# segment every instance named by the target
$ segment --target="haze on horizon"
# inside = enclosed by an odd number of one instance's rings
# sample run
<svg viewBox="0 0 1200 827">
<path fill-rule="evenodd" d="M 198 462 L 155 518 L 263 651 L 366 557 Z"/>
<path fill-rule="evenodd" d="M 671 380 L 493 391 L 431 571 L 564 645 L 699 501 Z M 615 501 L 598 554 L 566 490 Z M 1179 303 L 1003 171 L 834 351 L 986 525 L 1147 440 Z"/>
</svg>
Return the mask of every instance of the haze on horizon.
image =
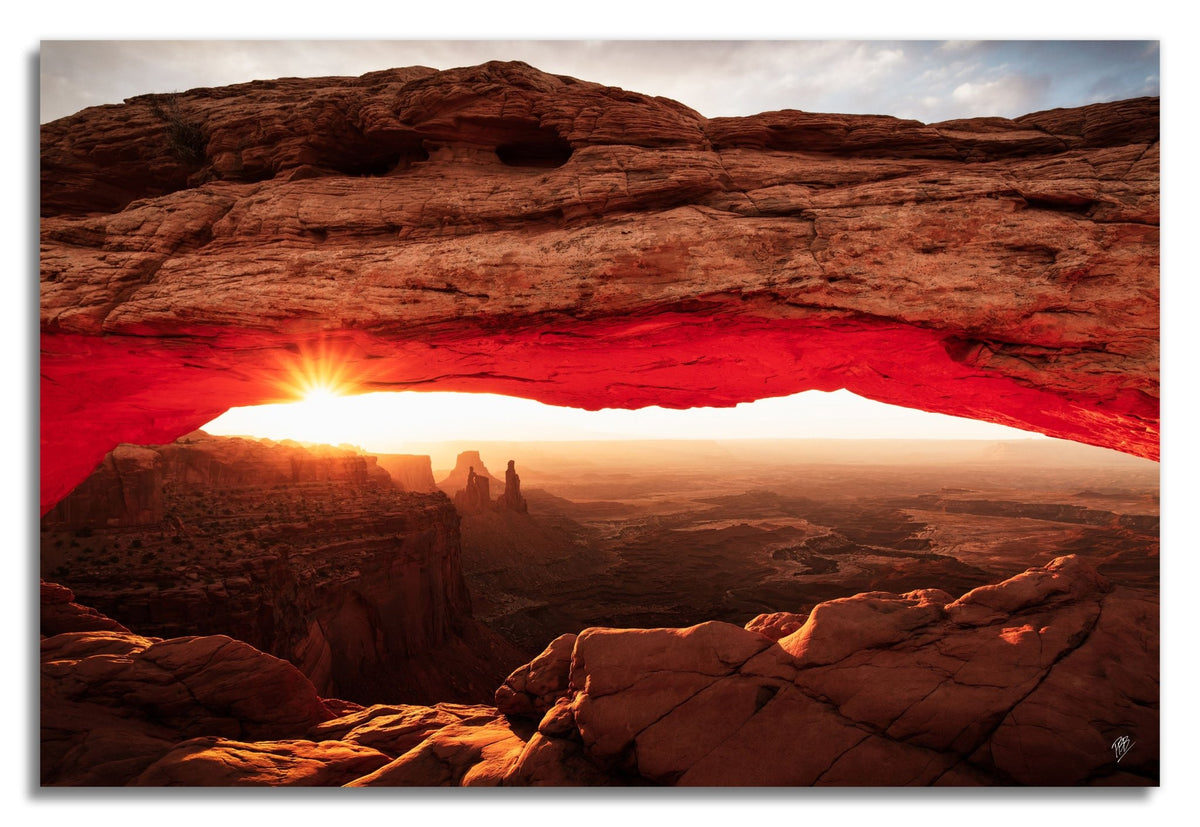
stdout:
<svg viewBox="0 0 1200 827">
<path fill-rule="evenodd" d="M 414 443 L 467 441 L 544 442 L 633 440 L 796 439 L 959 439 L 1000 440 L 1045 438 L 1038 434 L 991 423 L 883 404 L 841 390 L 828 393 L 817 391 L 765 399 L 728 408 L 666 409 L 654 406 L 634 410 L 609 408 L 596 411 L 546 405 L 532 400 L 493 394 L 434 392 L 373 393 L 343 396 L 317 393 L 300 402 L 233 408 L 202 427 L 207 433 L 223 436 L 243 436 L 328 444 L 351 444 L 376 453 L 403 453 Z"/>
</svg>

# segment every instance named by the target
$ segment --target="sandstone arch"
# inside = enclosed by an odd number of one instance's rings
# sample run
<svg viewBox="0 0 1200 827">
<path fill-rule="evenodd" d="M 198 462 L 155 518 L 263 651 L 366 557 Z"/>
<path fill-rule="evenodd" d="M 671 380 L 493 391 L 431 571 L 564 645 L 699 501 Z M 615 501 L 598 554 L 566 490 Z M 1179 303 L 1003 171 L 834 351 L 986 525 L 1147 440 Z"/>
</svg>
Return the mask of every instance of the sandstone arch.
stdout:
<svg viewBox="0 0 1200 827">
<path fill-rule="evenodd" d="M 1148 457 L 1158 457 L 1158 99 L 1149 98 L 1032 114 L 1015 120 L 988 118 L 928 125 L 886 117 L 779 112 L 710 120 L 675 102 L 546 74 L 518 62 L 441 71 L 410 67 L 351 78 L 283 79 L 175 95 L 169 114 L 202 144 L 202 158 L 180 154 L 157 95 L 88 110 L 42 127 L 41 416 L 43 512 L 80 481 L 116 442 L 166 442 L 233 406 L 280 400 L 298 375 L 323 364 L 359 390 L 441 389 L 504 392 L 582 408 L 721 405 L 804 390 L 845 388 L 881 401 L 1008 424 Z"/>
</svg>

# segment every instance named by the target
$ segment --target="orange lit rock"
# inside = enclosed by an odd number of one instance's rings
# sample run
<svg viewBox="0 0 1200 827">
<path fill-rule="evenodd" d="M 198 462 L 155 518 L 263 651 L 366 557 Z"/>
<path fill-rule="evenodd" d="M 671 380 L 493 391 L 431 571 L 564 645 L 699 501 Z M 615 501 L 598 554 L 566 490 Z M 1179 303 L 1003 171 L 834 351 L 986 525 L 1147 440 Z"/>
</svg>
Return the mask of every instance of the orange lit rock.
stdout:
<svg viewBox="0 0 1200 827">
<path fill-rule="evenodd" d="M 815 607 L 803 628 L 812 643 L 842 632 L 847 611 L 883 631 L 807 663 L 760 633 L 717 621 L 683 629 L 592 629 L 558 640 L 505 684 L 530 707 L 552 703 L 536 728 L 526 712 L 481 705 L 382 705 L 350 709 L 317 699 L 312 686 L 291 666 L 226 638 L 149 639 L 114 631 L 74 631 L 43 640 L 42 784 L 331 785 L 369 786 L 682 785 L 1136 785 L 1157 783 L 1159 758 L 1157 601 L 1147 592 L 1113 585 L 1070 556 L 997 584 L 999 594 L 1022 595 L 1010 608 L 966 625 L 941 614 L 924 619 L 945 595 L 872 593 Z M 905 635 L 895 638 L 896 615 L 924 618 Z M 1134 744 L 1118 763 L 1111 744 L 1124 736 Z"/>
<path fill-rule="evenodd" d="M 760 614 L 745 625 L 746 630 L 754 631 L 776 641 L 791 634 L 801 628 L 807 619 L 807 615 L 788 612 L 776 612 L 774 613 Z"/>
<path fill-rule="evenodd" d="M 243 742 L 213 737 L 205 737 L 182 742 L 130 782 L 131 786 L 340 786 L 376 769 L 389 761 L 387 756 L 370 748 L 338 742 L 281 741 Z"/>
<path fill-rule="evenodd" d="M 572 658 L 577 635 L 568 633 L 553 640 L 542 653 L 529 663 L 515 670 L 496 691 L 495 702 L 497 709 L 504 714 L 539 719 L 567 693 Z"/>
<path fill-rule="evenodd" d="M 246 740 L 295 737 L 314 724 L 333 717 L 304 676 L 292 665 L 224 636 L 195 637 L 160 640 L 111 631 L 62 633 L 42 640 L 41 707 L 41 776 L 45 785 L 123 785 L 185 738 L 207 735 Z"/>
<path fill-rule="evenodd" d="M 983 783 L 1076 784 L 1099 777 L 1120 783 L 1146 783 L 1156 771 L 1158 741 L 1156 624 L 1149 595 L 1111 586 L 1080 560 L 1067 556 L 992 587 L 1001 594 L 1021 594 L 1008 611 L 968 628 L 941 613 L 942 595 L 914 593 L 904 597 L 875 593 L 817 604 L 802 630 L 776 645 L 758 634 L 715 622 L 684 630 L 587 630 L 578 637 L 570 679 L 576 723 L 586 751 L 600 766 L 661 783 L 686 785 L 967 784 Z M 1124 731 L 1145 749 L 1135 765 L 1116 766 L 1109 744 Z M 785 652 L 798 641 L 807 644 L 795 658 Z M 851 617 L 863 628 L 847 640 Z"/>
<path fill-rule="evenodd" d="M 1150 457 L 1158 456 L 1158 99 L 1146 98 L 1036 114 L 926 125 L 894 118 L 785 112 L 709 120 L 675 102 L 543 73 L 520 63 L 491 63 L 456 70 L 398 69 L 352 78 L 265 81 L 93 108 L 42 127 L 41 375 L 43 511 L 79 482 L 116 443 L 163 444 L 233 406 L 294 398 L 296 376 L 330 353 L 351 390 L 486 390 L 582 408 L 723 405 L 811 389 L 845 389 L 880 401 L 1007 424 Z"/>
</svg>

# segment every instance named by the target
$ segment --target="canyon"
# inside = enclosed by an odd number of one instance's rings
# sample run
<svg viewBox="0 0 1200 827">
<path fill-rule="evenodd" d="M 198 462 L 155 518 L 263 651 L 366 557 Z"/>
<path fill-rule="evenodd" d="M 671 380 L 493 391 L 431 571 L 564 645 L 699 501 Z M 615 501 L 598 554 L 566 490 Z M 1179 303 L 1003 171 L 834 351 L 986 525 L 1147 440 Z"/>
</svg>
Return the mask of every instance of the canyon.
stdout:
<svg viewBox="0 0 1200 827">
<path fill-rule="evenodd" d="M 405 491 L 377 466 L 375 457 L 345 449 L 211 436 L 197 431 L 167 446 L 117 446 L 88 479 L 43 518 L 42 576 L 67 579 L 81 600 L 140 632 L 167 638 L 199 633 L 228 635 L 293 663 L 321 693 L 351 700 L 399 696 L 422 703 L 486 698 L 523 654 L 474 620 L 460 561 L 459 517 L 446 496 Z"/>
<path fill-rule="evenodd" d="M 478 618 L 526 650 L 538 650 L 548 640 L 589 627 L 682 627 L 714 619 L 742 626 L 752 617 L 777 611 L 807 612 L 819 602 L 875 591 L 904 592 L 933 586 L 955 595 L 1008 578 L 1060 556 L 1075 554 L 1121 585 L 1156 593 L 1159 585 L 1158 464 L 1112 452 L 1048 440 L 1019 442 L 838 440 L 731 440 L 706 442 L 658 441 L 563 444 L 482 443 L 482 457 L 523 456 L 528 514 L 464 512 L 461 525 L 463 570 Z"/>
<path fill-rule="evenodd" d="M 411 494 L 371 473 L 374 457 L 349 449 L 198 435 L 171 446 L 119 447 L 113 455 L 156 455 L 168 514 L 153 526 L 108 518 L 122 503 L 89 494 L 117 467 L 145 483 L 129 465 L 108 461 L 43 520 L 43 783 L 55 785 L 425 785 L 1152 784 L 1157 780 L 1158 474 L 1155 462 L 1051 441 L 1021 443 L 667 442 L 524 445 L 526 510 L 460 501 L 458 514 L 445 494 Z M 458 470 L 488 473 L 485 458 L 522 450 L 515 442 L 458 453 Z M 1128 735 L 1138 750 L 1114 764 L 1107 745 Z M 274 656 L 263 651 L 263 616 L 273 616 Z M 277 484 L 279 467 L 305 469 L 304 481 Z M 232 466 L 244 484 L 216 492 L 208 481 L 230 478 Z"/>
<path fill-rule="evenodd" d="M 786 111 L 711 120 L 678 103 L 503 62 L 443 71 L 410 66 L 351 78 L 291 78 L 133 98 L 41 126 L 41 783 L 45 786 L 536 785 L 1156 785 L 1159 779 L 1158 546 L 1158 98 L 1142 98 L 1025 115 L 924 124 L 895 118 Z M 817 388 L 1010 425 L 1121 452 L 1123 460 L 1021 478 L 1003 463 L 1026 447 L 1004 442 L 990 458 L 941 466 L 823 463 L 811 451 L 760 447 L 774 462 L 723 453 L 645 468 L 562 466 L 528 454 L 486 454 L 496 470 L 515 457 L 522 487 L 481 475 L 456 508 L 459 469 L 443 478 L 423 453 L 372 456 L 354 448 L 214 439 L 195 430 L 230 407 L 293 400 L 322 383 L 344 393 L 414 389 L 500 392 L 578 408 L 722 405 Z"/>
</svg>

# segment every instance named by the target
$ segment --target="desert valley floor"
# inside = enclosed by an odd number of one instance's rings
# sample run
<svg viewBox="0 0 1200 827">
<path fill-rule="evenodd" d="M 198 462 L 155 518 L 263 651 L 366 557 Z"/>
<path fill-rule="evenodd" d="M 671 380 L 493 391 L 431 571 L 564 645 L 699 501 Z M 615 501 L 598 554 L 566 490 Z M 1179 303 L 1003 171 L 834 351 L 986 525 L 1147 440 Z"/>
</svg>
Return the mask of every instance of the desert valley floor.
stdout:
<svg viewBox="0 0 1200 827">
<path fill-rule="evenodd" d="M 826 739 L 812 767 L 761 776 L 771 783 L 861 784 L 1154 783 L 1157 773 L 1158 466 L 1153 462 L 1054 440 L 994 442 L 780 441 L 447 444 L 416 447 L 455 467 L 434 469 L 428 454 L 371 456 L 355 450 L 196 434 L 167 446 L 122 446 L 42 522 L 43 636 L 50 657 L 42 686 L 45 783 L 755 784 L 753 773 L 730 768 L 755 720 L 782 714 L 804 744 L 813 730 Z M 192 700 L 224 649 L 212 640 L 276 655 L 311 707 L 279 721 L 247 721 L 235 711 L 263 703 L 229 696 L 224 673 L 203 714 L 181 712 L 160 671 L 174 668 Z M 1029 739 L 1053 726 L 1071 756 L 1052 765 L 1029 754 Z M 200 665 L 178 651 L 168 667 L 151 654 L 180 640 L 205 652 Z M 1137 752 L 1115 765 L 1109 742 L 1136 729 Z M 469 472 L 488 481 L 482 501 L 464 497 Z M 508 498 L 503 464 L 511 458 L 520 474 Z M 1077 683 L 1100 681 L 1097 698 L 1079 697 Z M 655 669 L 618 677 L 646 657 Z M 1098 703 L 1118 720 L 1096 726 Z M 111 675 L 118 662 L 150 673 Z M 349 755 L 328 755 L 332 739 Z"/>
</svg>

